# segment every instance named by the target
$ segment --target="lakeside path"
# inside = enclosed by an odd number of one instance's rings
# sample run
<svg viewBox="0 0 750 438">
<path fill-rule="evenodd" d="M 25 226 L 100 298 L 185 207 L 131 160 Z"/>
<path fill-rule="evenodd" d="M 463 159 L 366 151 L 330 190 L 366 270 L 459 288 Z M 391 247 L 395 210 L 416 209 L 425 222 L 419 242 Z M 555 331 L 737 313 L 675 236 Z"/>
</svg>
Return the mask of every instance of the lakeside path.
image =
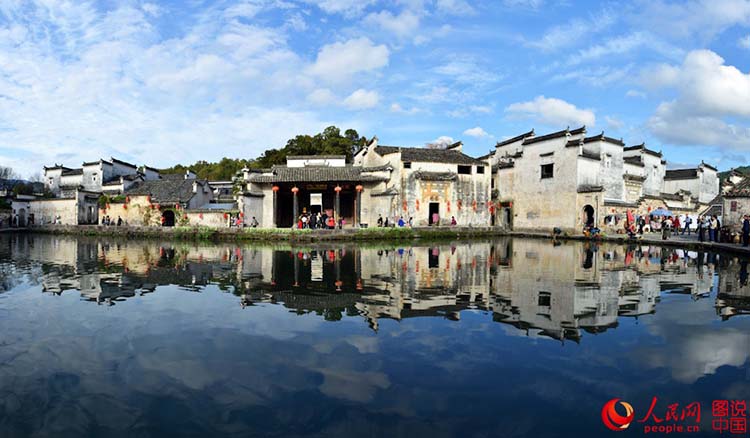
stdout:
<svg viewBox="0 0 750 438">
<path fill-rule="evenodd" d="M 338 230 L 311 230 L 235 228 L 224 228 L 220 229 L 193 227 L 145 227 L 84 225 L 78 226 L 48 225 L 14 230 L 21 232 L 35 232 L 55 234 L 134 238 L 138 237 L 149 238 L 189 240 L 249 241 L 273 243 L 283 241 L 297 242 L 340 241 L 383 241 L 465 239 L 504 237 L 519 237 L 563 241 L 614 242 L 624 244 L 641 244 L 665 246 L 708 251 L 722 251 L 750 255 L 750 248 L 738 244 L 707 242 L 699 242 L 696 235 L 675 235 L 667 240 L 662 240 L 659 233 L 650 233 L 632 240 L 623 235 L 607 235 L 593 239 L 580 235 L 566 235 L 553 237 L 551 233 L 506 231 L 488 227 L 454 227 L 386 228 L 350 229 Z"/>
</svg>

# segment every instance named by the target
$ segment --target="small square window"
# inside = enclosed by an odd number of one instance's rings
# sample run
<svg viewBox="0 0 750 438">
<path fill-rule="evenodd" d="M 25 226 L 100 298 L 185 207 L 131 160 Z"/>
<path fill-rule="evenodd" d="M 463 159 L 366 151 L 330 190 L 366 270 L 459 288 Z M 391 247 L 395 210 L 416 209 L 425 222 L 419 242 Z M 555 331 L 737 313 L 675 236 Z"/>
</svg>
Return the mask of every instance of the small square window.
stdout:
<svg viewBox="0 0 750 438">
<path fill-rule="evenodd" d="M 463 166 L 459 165 L 458 168 L 458 174 L 471 174 L 471 166 Z"/>
<path fill-rule="evenodd" d="M 549 292 L 539 292 L 538 299 L 538 306 L 543 306 L 547 307 L 551 306 L 551 293 Z"/>
<path fill-rule="evenodd" d="M 410 169 L 412 167 L 412 163 L 410 162 L 404 162 L 404 168 L 406 169 Z"/>
<path fill-rule="evenodd" d="M 545 165 L 541 165 L 541 178 L 544 179 L 549 178 L 553 178 L 554 172 L 554 164 L 543 164 Z"/>
<path fill-rule="evenodd" d="M 485 167 L 483 166 L 477 166 L 477 174 L 484 174 L 485 172 Z"/>
</svg>

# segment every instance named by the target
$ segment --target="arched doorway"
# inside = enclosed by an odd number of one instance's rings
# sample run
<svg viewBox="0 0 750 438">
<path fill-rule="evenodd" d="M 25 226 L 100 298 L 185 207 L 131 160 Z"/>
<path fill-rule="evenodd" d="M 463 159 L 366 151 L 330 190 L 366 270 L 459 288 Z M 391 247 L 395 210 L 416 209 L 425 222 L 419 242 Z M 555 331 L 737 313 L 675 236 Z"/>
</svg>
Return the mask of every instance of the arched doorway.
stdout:
<svg viewBox="0 0 750 438">
<path fill-rule="evenodd" d="M 169 227 L 173 227 L 175 224 L 175 214 L 173 210 L 165 210 L 162 214 L 162 226 Z"/>
<path fill-rule="evenodd" d="M 595 222 L 594 213 L 594 208 L 590 205 L 586 205 L 583 209 L 583 221 L 585 226 L 593 226 Z"/>
<path fill-rule="evenodd" d="M 25 227 L 26 225 L 26 209 L 22 208 L 18 210 L 18 224 L 17 222 L 18 227 Z"/>
</svg>

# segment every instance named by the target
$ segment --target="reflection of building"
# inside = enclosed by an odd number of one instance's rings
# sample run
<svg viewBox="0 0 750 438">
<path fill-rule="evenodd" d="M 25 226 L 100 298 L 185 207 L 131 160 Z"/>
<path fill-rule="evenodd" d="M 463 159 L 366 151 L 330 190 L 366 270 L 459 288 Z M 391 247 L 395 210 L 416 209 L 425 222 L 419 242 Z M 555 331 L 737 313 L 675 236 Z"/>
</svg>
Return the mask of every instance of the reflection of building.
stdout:
<svg viewBox="0 0 750 438">
<path fill-rule="evenodd" d="M 509 324 L 529 334 L 579 341 L 585 333 L 601 333 L 618 325 L 618 318 L 653 314 L 662 294 L 685 294 L 696 300 L 714 292 L 714 272 L 721 273 L 717 307 L 724 318 L 749 311 L 748 262 L 721 259 L 717 255 L 645 246 L 625 247 L 613 244 L 550 243 L 545 241 L 520 239 L 425 246 L 406 245 L 385 250 L 323 246 L 302 249 L 246 248 L 234 245 L 160 245 L 149 242 L 112 243 L 100 240 L 27 235 L 2 236 L 13 260 L 41 265 L 39 280 L 47 292 L 56 293 L 77 290 L 85 300 L 111 304 L 157 290 L 161 286 L 175 285 L 184 290 L 201 291 L 210 286 L 237 295 L 243 307 L 266 303 L 282 305 L 298 313 L 316 313 L 331 321 L 350 316 L 362 317 L 376 330 L 384 319 L 400 320 L 416 317 L 440 317 L 459 320 L 461 311 L 473 309 L 492 312 L 494 321 Z"/>
</svg>

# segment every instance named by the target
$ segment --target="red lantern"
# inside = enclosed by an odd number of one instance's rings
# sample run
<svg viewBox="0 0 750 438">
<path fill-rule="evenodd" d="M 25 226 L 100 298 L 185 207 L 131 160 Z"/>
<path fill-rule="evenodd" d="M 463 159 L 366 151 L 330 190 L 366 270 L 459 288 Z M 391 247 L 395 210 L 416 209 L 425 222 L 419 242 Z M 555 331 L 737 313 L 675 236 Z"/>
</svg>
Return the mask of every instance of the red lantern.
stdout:
<svg viewBox="0 0 750 438">
<path fill-rule="evenodd" d="M 341 187 L 337 185 L 334 189 L 335 192 L 337 193 L 341 192 L 342 188 Z"/>
<path fill-rule="evenodd" d="M 450 212 L 451 210 L 451 202 L 449 201 L 446 202 L 447 206 L 447 212 Z"/>
<path fill-rule="evenodd" d="M 291 192 L 296 195 L 299 191 L 299 187 L 298 189 L 296 186 L 291 189 Z"/>
<path fill-rule="evenodd" d="M 408 206 L 407 201 L 403 201 L 402 206 L 404 212 L 407 212 L 408 210 Z"/>
<path fill-rule="evenodd" d="M 228 219 L 228 213 L 224 213 L 223 215 L 224 219 Z"/>
<path fill-rule="evenodd" d="M 477 207 L 477 201 L 475 200 L 473 200 L 472 205 L 473 210 L 476 211 Z"/>
<path fill-rule="evenodd" d="M 362 192 L 363 190 L 363 186 L 361 185 L 357 185 L 356 187 L 355 185 L 355 190 L 358 192 Z"/>
<path fill-rule="evenodd" d="M 242 217 L 240 218 L 244 217 L 244 213 L 242 212 L 240 212 L 239 215 L 239 217 Z"/>
<path fill-rule="evenodd" d="M 416 200 L 415 202 L 415 206 L 417 211 L 419 210 L 419 206 L 420 206 L 419 200 Z"/>
<path fill-rule="evenodd" d="M 274 192 L 278 192 L 279 190 L 279 186 L 274 185 L 272 188 L 273 193 Z"/>
<path fill-rule="evenodd" d="M 462 208 L 462 201 L 460 198 L 457 202 L 458 211 L 459 210 L 463 209 Z"/>
</svg>

